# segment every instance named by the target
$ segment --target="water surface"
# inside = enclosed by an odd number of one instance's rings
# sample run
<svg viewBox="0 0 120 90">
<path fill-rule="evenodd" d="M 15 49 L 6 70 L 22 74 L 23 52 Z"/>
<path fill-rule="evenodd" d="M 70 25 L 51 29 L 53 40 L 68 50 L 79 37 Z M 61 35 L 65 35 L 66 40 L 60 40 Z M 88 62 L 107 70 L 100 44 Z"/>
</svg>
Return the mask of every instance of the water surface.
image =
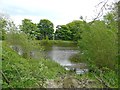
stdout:
<svg viewBox="0 0 120 90">
<path fill-rule="evenodd" d="M 69 59 L 70 57 L 71 56 L 78 53 L 80 51 L 73 49 L 75 47 L 62 47 L 54 46 L 53 45 L 52 50 L 48 51 L 48 53 L 47 53 L 50 58 L 56 62 L 63 66 L 67 65 L 71 65 L 72 63 L 72 61 L 71 63 Z"/>
<path fill-rule="evenodd" d="M 75 54 L 79 53 L 79 49 L 78 51 L 75 47 L 64 47 L 56 46 L 52 46 L 52 49 L 45 52 L 45 55 L 48 55 L 46 57 L 51 59 L 52 60 L 53 60 L 58 63 L 64 67 L 65 67 L 66 70 L 73 70 L 78 74 L 82 74 L 88 71 L 87 67 L 86 69 L 86 64 L 84 63 L 74 63 L 69 60 L 70 57 Z"/>
</svg>

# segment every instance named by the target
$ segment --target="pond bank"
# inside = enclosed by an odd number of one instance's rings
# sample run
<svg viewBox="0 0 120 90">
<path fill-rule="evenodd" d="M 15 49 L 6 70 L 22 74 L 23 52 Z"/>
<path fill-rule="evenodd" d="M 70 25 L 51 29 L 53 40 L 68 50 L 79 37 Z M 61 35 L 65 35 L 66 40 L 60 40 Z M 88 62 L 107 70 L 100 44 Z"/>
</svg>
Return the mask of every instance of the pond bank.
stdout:
<svg viewBox="0 0 120 90">
<path fill-rule="evenodd" d="M 36 40 L 36 43 L 40 43 L 38 44 L 44 47 L 44 49 L 51 49 L 48 47 L 52 47 L 53 45 L 62 47 L 66 47 L 70 46 L 71 47 L 77 47 L 77 43 L 72 41 L 68 41 L 56 40 L 39 40 L 41 41 Z"/>
<path fill-rule="evenodd" d="M 80 79 L 79 77 L 79 79 L 74 76 L 76 75 L 72 74 L 73 75 L 69 74 L 67 74 L 65 75 L 60 77 L 54 80 L 55 79 L 47 80 L 46 83 L 47 86 L 45 87 L 50 88 L 103 88 L 104 86 L 104 85 L 95 79 L 91 79 L 87 77 L 83 78 Z"/>
</svg>

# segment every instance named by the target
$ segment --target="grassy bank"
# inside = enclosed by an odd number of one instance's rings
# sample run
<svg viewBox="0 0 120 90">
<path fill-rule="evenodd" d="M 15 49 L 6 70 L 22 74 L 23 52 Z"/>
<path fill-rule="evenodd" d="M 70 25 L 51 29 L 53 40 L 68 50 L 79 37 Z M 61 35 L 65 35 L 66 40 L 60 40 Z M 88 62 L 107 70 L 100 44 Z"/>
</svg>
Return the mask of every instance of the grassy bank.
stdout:
<svg viewBox="0 0 120 90">
<path fill-rule="evenodd" d="M 52 48 L 52 46 L 65 47 L 73 47 L 70 49 L 79 49 L 77 47 L 77 43 L 73 42 L 74 41 L 70 41 L 56 40 L 36 40 L 35 43 L 39 44 L 41 46 L 46 50 L 51 50 Z"/>
<path fill-rule="evenodd" d="M 26 59 L 19 55 L 14 51 L 4 42 L 2 46 L 2 72 L 1 72 L 3 77 L 2 82 L 3 82 L 2 85 L 3 88 L 7 88 L 11 87 L 16 88 L 20 88 L 33 87 L 33 88 L 37 87 L 41 88 L 39 87 L 45 87 L 45 83 L 44 83 L 47 79 L 51 79 L 56 78 L 60 75 L 64 74 L 66 72 L 63 67 L 62 67 L 58 64 L 51 60 L 47 60 L 43 59 L 38 60 Z"/>
<path fill-rule="evenodd" d="M 45 46 L 52 46 L 53 45 L 60 46 L 63 47 L 61 46 L 68 47 L 69 46 L 76 47 L 77 45 L 78 44 L 72 41 L 68 41 L 58 40 L 36 40 L 36 43 L 37 41 L 40 45 Z"/>
</svg>

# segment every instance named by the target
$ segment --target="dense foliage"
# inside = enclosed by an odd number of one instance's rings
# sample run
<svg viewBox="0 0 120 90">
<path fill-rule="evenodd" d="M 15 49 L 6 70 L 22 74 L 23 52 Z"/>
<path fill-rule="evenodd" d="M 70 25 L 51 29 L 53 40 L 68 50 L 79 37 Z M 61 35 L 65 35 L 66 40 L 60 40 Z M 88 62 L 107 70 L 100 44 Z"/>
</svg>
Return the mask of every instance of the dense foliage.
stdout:
<svg viewBox="0 0 120 90">
<path fill-rule="evenodd" d="M 22 25 L 20 25 L 20 27 L 21 31 L 22 31 L 28 35 L 31 37 L 29 38 L 37 38 L 40 34 L 38 31 L 38 29 L 36 25 L 37 24 L 34 24 L 31 20 L 27 19 L 23 19 L 25 20 L 22 20 Z"/>
<path fill-rule="evenodd" d="M 71 40 L 71 36 L 70 38 L 71 33 L 67 27 L 68 26 L 63 25 L 59 25 L 58 24 L 57 29 L 55 33 L 55 39 L 58 40 Z"/>
<path fill-rule="evenodd" d="M 53 35 L 54 29 L 53 30 L 54 27 L 53 23 L 50 21 L 46 19 L 44 19 L 40 20 L 40 22 L 38 24 L 39 31 L 41 34 L 39 37 L 39 39 L 46 39 L 47 36 L 48 38 L 49 39 L 53 39 Z"/>
<path fill-rule="evenodd" d="M 76 41 L 80 39 L 81 39 L 81 35 L 82 31 L 87 27 L 85 26 L 86 22 L 84 21 L 79 20 L 75 20 L 65 25 L 59 25 L 55 28 L 57 28 L 55 34 L 55 39 L 58 40 L 67 40 Z"/>
<path fill-rule="evenodd" d="M 117 63 L 117 49 L 118 51 L 117 46 L 117 34 L 113 31 L 107 28 L 107 27 L 103 21 L 96 21 L 91 25 L 90 30 L 84 31 L 82 35 L 82 39 L 80 41 L 79 39 L 79 44 L 82 55 L 81 56 L 82 59 L 87 60 L 92 63 L 97 64 L 97 66 L 101 67 L 105 66 L 111 68 L 116 68 L 114 67 Z"/>
</svg>

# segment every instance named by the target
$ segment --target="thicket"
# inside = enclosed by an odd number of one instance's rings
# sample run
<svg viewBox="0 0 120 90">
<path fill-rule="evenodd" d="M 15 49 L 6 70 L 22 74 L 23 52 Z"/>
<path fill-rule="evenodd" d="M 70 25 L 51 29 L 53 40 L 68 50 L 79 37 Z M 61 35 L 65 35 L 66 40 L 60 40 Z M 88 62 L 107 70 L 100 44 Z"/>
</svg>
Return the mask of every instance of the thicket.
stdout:
<svg viewBox="0 0 120 90">
<path fill-rule="evenodd" d="M 84 30 L 81 35 L 81 37 L 82 39 L 78 41 L 78 45 L 80 50 L 80 56 L 81 60 L 79 61 L 83 61 L 87 63 L 89 67 L 89 71 L 100 77 L 103 82 L 106 82 L 107 86 L 112 87 L 118 87 L 118 45 L 117 26 L 117 22 L 113 13 L 109 13 L 105 16 L 104 20 L 96 20 L 92 23 L 88 23 L 89 27 L 89 29 Z"/>
</svg>

